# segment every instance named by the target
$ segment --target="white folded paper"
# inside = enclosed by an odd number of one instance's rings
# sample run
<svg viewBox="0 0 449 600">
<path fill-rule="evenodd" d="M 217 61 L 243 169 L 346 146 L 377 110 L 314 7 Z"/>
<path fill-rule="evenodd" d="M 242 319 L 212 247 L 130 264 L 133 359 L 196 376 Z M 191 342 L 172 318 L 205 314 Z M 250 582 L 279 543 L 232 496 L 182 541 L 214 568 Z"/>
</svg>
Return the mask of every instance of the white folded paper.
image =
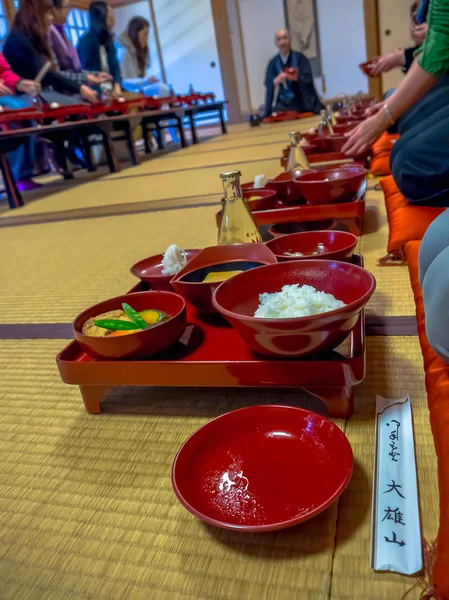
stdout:
<svg viewBox="0 0 449 600">
<path fill-rule="evenodd" d="M 423 566 L 415 455 L 413 428 L 410 398 L 407 396 L 399 400 L 389 400 L 377 395 L 376 405 L 375 466 L 373 480 L 371 545 L 371 569 L 391 571 L 409 575 L 421 571 Z"/>
</svg>

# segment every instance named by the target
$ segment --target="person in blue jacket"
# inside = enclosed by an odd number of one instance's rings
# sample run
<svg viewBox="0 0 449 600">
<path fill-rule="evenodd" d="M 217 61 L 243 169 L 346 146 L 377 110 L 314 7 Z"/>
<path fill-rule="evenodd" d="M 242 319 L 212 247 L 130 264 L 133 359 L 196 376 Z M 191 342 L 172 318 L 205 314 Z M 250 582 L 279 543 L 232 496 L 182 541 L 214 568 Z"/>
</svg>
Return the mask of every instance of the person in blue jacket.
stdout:
<svg viewBox="0 0 449 600">
<path fill-rule="evenodd" d="M 103 0 L 94 0 L 90 5 L 89 9 L 90 21 L 91 25 L 90 30 L 81 37 L 78 46 L 78 52 L 81 63 L 84 70 L 89 71 L 109 73 L 112 77 L 112 90 L 114 98 L 120 97 L 122 93 L 121 84 L 121 74 L 112 32 L 115 22 L 114 12 Z"/>
<path fill-rule="evenodd" d="M 292 50 L 290 33 L 285 29 L 279 29 L 275 35 L 275 43 L 280 52 L 270 60 L 267 68 L 265 82 L 266 89 L 265 118 L 275 111 L 284 111 L 311 112 L 317 114 L 324 108 L 315 89 L 313 75 L 309 61 L 303 53 Z"/>
</svg>

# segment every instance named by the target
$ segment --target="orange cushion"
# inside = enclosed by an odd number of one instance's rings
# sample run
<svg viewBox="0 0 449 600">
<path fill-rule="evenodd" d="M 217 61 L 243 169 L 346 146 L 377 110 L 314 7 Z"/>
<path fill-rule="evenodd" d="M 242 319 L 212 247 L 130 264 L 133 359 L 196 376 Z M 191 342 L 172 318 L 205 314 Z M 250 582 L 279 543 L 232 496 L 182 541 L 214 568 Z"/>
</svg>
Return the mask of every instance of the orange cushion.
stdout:
<svg viewBox="0 0 449 600">
<path fill-rule="evenodd" d="M 430 419 L 438 462 L 438 469 L 440 512 L 440 523 L 437 541 L 437 556 L 432 579 L 436 594 L 443 599 L 449 598 L 449 439 L 449 366 L 436 355 L 427 340 L 425 330 L 425 315 L 421 289 L 418 277 L 418 255 L 420 242 L 413 241 L 405 245 L 410 277 L 415 299 L 418 325 L 418 333 L 423 354 L 426 374 L 426 385 L 430 415 Z"/>
<path fill-rule="evenodd" d="M 383 154 L 389 154 L 396 140 L 399 139 L 399 134 L 389 134 L 388 132 L 384 132 L 378 140 L 373 144 L 372 149 L 372 155 L 377 156 Z"/>
<path fill-rule="evenodd" d="M 442 208 L 428 207 L 410 205 L 406 199 L 400 192 L 397 187 L 392 176 L 388 176 L 380 181 L 385 197 L 385 201 L 389 226 L 389 235 L 387 251 L 391 253 L 401 254 L 404 245 L 409 241 L 415 240 L 420 241 L 431 222 L 446 209 Z"/>
<path fill-rule="evenodd" d="M 385 176 L 391 174 L 390 167 L 390 153 L 383 153 L 376 156 L 373 156 L 371 160 L 370 167 L 371 173 L 375 176 Z"/>
</svg>

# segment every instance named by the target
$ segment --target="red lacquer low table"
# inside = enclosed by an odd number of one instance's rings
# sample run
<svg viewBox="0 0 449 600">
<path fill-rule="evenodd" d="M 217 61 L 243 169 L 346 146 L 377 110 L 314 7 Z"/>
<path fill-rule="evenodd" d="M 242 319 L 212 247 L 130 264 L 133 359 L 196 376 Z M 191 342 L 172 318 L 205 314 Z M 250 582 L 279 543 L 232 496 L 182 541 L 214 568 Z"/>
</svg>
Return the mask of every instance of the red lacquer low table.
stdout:
<svg viewBox="0 0 449 600">
<path fill-rule="evenodd" d="M 79 386 L 87 412 L 93 414 L 101 412 L 101 399 L 111 388 L 123 386 L 202 387 L 301 388 L 323 401 L 331 417 L 348 417 L 353 411 L 353 388 L 363 380 L 365 375 L 365 322 L 363 312 L 357 325 L 345 341 L 336 350 L 300 360 L 269 359 L 254 354 L 229 325 L 218 316 L 201 318 L 192 306 L 187 305 L 187 317 L 188 325 L 183 337 L 177 344 L 158 356 L 144 360 L 101 361 L 93 359 L 83 352 L 77 342 L 73 341 L 56 357 L 61 377 L 65 383 Z M 361 256 L 354 255 L 353 260 L 355 264 L 364 265 Z M 140 283 L 131 292 L 148 289 L 146 284 Z"/>
</svg>

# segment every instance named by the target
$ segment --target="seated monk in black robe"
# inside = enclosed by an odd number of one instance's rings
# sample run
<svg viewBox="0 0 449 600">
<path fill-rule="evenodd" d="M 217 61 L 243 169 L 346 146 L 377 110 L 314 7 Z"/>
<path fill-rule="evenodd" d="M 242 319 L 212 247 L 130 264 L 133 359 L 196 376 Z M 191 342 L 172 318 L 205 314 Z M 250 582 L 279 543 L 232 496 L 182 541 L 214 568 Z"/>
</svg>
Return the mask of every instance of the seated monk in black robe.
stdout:
<svg viewBox="0 0 449 600">
<path fill-rule="evenodd" d="M 265 82 L 266 90 L 266 99 L 264 117 L 268 116 L 274 111 L 284 111 L 311 112 L 317 114 L 324 108 L 315 89 L 312 71 L 308 60 L 302 53 L 291 50 L 291 36 L 287 30 L 281 29 L 275 33 L 275 43 L 280 52 L 268 63 Z"/>
</svg>

